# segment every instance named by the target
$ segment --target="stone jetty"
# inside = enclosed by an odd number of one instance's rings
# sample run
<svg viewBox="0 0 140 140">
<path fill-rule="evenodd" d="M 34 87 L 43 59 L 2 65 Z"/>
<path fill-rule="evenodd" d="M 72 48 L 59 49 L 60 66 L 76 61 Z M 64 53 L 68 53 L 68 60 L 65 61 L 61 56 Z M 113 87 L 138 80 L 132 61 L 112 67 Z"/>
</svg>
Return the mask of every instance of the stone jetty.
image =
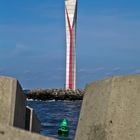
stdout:
<svg viewBox="0 0 140 140">
<path fill-rule="evenodd" d="M 39 100 L 44 100 L 42 101 L 47 100 L 82 100 L 85 92 L 83 92 L 85 91 L 81 89 L 73 90 L 57 89 L 34 89 L 32 90 L 31 90 L 26 94 L 28 99 Z"/>
<path fill-rule="evenodd" d="M 26 100 L 26 96 L 23 92 L 22 87 L 21 87 L 19 82 L 15 79 L 10 77 L 0 77 L 0 140 L 54 140 L 53 138 L 45 137 L 34 133 L 40 133 L 40 130 L 41 126 L 37 116 L 33 109 L 27 106 Z"/>
</svg>

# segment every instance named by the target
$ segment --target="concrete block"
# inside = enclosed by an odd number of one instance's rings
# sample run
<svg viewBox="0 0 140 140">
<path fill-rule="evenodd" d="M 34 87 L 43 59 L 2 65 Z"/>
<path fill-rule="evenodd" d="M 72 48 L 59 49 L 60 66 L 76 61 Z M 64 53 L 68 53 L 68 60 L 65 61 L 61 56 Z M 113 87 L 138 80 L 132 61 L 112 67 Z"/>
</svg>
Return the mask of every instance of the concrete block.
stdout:
<svg viewBox="0 0 140 140">
<path fill-rule="evenodd" d="M 27 131 L 25 131 L 21 129 L 16 128 L 9 126 L 0 124 L 0 140 L 55 140 L 55 139 L 47 137 L 45 137 L 40 135 L 34 134 L 36 133 L 31 133 Z"/>
<path fill-rule="evenodd" d="M 26 109 L 26 122 L 25 129 L 30 131 L 33 132 L 40 133 L 41 125 L 41 124 L 38 118 L 37 117 L 37 116 L 32 108 L 31 108 L 27 106 Z"/>
<path fill-rule="evenodd" d="M 140 138 L 140 75 L 132 75 L 128 76 L 120 76 L 114 77 L 100 81 L 95 82 L 90 84 L 86 86 L 86 91 L 83 102 L 82 106 L 77 130 L 75 139 L 78 140 L 139 140 Z"/>
<path fill-rule="evenodd" d="M 0 113 L 0 123 L 6 124 L 17 127 L 25 129 L 25 124 L 26 106 L 26 98 L 19 83 L 16 79 L 9 77 L 0 77 Z"/>
</svg>

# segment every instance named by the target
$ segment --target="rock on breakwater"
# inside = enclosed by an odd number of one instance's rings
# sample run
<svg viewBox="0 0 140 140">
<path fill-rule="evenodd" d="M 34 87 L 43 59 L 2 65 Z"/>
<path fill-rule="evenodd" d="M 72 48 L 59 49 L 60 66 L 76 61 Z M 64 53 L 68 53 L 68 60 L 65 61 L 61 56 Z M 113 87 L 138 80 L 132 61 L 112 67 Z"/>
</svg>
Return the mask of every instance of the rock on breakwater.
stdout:
<svg viewBox="0 0 140 140">
<path fill-rule="evenodd" d="M 34 90 L 30 90 L 27 95 L 28 100 L 29 99 L 38 100 L 44 100 L 42 101 L 47 100 L 82 100 L 84 95 L 84 90 L 81 89 L 73 90 L 57 89 L 32 89 Z"/>
</svg>

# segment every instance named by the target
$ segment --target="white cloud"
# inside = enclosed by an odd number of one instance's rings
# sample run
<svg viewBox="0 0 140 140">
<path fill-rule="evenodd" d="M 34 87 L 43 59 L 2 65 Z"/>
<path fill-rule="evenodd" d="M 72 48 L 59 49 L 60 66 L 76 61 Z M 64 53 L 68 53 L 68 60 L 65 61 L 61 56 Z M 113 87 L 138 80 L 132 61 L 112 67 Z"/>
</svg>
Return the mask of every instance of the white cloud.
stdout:
<svg viewBox="0 0 140 140">
<path fill-rule="evenodd" d="M 4 68 L 0 68 L 0 74 L 2 74 L 6 71 L 5 70 Z"/>
<path fill-rule="evenodd" d="M 112 72 L 108 72 L 104 75 L 109 76 L 113 75 L 112 74 Z"/>
<path fill-rule="evenodd" d="M 124 48 L 139 48 L 140 44 L 139 35 L 140 37 L 140 30 L 139 26 L 140 24 L 140 20 L 139 15 L 136 16 L 135 13 L 123 13 L 121 10 L 121 13 L 117 11 L 118 12 L 112 12 L 112 9 L 110 9 L 105 15 L 104 12 L 97 14 L 90 14 L 83 17 L 84 16 L 79 17 L 79 21 L 80 23 L 78 29 L 78 34 L 80 42 L 84 44 L 83 46 L 90 46 L 91 48 L 91 44 L 95 47 L 100 47 L 111 46 L 111 48 L 117 47 Z M 136 18 L 132 18 L 134 17 L 138 17 Z"/>
<path fill-rule="evenodd" d="M 17 43 L 15 47 L 11 53 L 11 56 L 15 56 L 20 55 L 24 53 L 24 54 L 31 51 L 29 46 L 24 45 L 20 43 Z"/>
<path fill-rule="evenodd" d="M 26 76 L 26 74 L 30 74 L 32 72 L 30 70 L 26 70 L 23 72 Z"/>
<path fill-rule="evenodd" d="M 131 73 L 135 74 L 140 74 L 140 69 L 136 69 L 136 70 Z"/>
<path fill-rule="evenodd" d="M 114 67 L 112 71 L 115 72 L 117 72 L 121 70 L 121 68 L 119 67 Z"/>
<path fill-rule="evenodd" d="M 104 70 L 106 68 L 102 67 L 98 67 L 94 69 L 89 69 L 83 68 L 79 69 L 78 72 L 86 74 L 94 74 Z"/>
</svg>

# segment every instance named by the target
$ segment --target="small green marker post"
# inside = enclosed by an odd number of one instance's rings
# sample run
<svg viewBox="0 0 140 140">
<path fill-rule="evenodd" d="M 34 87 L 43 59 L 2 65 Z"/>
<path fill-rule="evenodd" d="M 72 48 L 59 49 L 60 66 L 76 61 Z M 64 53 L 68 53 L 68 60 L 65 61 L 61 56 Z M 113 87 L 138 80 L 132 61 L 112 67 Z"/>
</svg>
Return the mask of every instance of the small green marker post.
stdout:
<svg viewBox="0 0 140 140">
<path fill-rule="evenodd" d="M 69 133 L 68 125 L 68 121 L 65 117 L 60 124 L 58 131 L 58 135 L 61 136 L 67 137 Z"/>
</svg>

